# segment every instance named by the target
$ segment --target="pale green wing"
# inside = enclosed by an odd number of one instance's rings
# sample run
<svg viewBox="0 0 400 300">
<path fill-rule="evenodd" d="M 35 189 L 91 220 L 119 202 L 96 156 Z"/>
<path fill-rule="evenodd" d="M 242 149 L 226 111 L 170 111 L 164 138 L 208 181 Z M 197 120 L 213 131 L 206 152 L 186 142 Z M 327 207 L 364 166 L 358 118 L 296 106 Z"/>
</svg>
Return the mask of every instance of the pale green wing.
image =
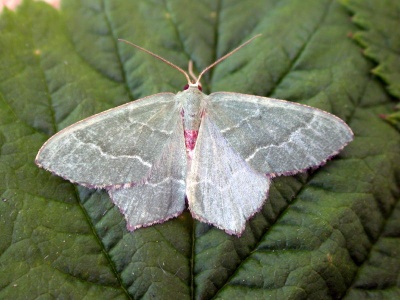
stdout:
<svg viewBox="0 0 400 300">
<path fill-rule="evenodd" d="M 149 176 L 144 182 L 116 189 L 110 189 L 109 194 L 113 201 L 124 215 L 127 222 L 127 228 L 131 231 L 141 227 L 149 226 L 155 223 L 160 223 L 178 215 L 185 209 L 185 182 L 187 161 L 186 156 L 185 142 L 183 132 L 183 125 L 180 119 L 176 126 L 174 132 L 171 136 L 168 143 L 163 147 L 161 155 L 152 168 Z"/>
<path fill-rule="evenodd" d="M 353 133 L 346 123 L 334 115 L 315 108 L 282 100 L 235 93 L 219 92 L 208 95 L 206 111 L 218 127 L 222 135 L 236 152 L 256 170 L 263 173 L 272 175 L 293 174 L 309 168 L 318 166 L 337 153 L 353 139 Z"/>
<path fill-rule="evenodd" d="M 193 216 L 203 222 L 209 223 L 225 231 L 230 234 L 240 235 L 245 228 L 246 221 L 260 209 L 267 196 L 270 183 L 269 177 L 254 170 L 231 148 L 221 134 L 220 130 L 206 113 L 203 118 L 200 126 L 198 139 L 194 151 L 193 158 L 187 179 L 187 195 L 189 208 Z"/>
<path fill-rule="evenodd" d="M 181 120 L 179 104 L 175 102 L 175 95 L 171 93 L 160 93 L 103 112 L 83 120 L 68 127 L 51 137 L 42 147 L 36 157 L 36 164 L 66 179 L 86 186 L 102 188 L 128 184 L 141 181 L 148 175 L 149 171 L 159 159 L 165 146 L 176 129 L 176 124 Z"/>
</svg>

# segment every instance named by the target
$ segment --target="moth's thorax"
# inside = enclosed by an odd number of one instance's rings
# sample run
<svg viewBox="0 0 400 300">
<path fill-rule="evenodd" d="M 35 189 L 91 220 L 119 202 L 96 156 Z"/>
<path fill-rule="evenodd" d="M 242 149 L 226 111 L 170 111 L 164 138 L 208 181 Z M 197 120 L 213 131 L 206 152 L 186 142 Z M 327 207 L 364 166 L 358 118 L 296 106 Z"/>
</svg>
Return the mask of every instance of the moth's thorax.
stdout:
<svg viewBox="0 0 400 300">
<path fill-rule="evenodd" d="M 180 92 L 177 96 L 179 102 L 181 106 L 181 112 L 184 130 L 185 143 L 189 158 L 191 158 L 191 155 L 196 143 L 202 115 L 204 110 L 205 104 L 206 95 L 201 92 L 197 87 L 193 86 L 189 86 L 187 90 Z"/>
<path fill-rule="evenodd" d="M 179 101 L 181 105 L 181 112 L 183 120 L 184 130 L 198 130 L 201 122 L 201 115 L 204 108 L 204 100 L 207 96 L 196 87 L 190 86 L 187 90 L 180 92 L 177 96 Z"/>
</svg>

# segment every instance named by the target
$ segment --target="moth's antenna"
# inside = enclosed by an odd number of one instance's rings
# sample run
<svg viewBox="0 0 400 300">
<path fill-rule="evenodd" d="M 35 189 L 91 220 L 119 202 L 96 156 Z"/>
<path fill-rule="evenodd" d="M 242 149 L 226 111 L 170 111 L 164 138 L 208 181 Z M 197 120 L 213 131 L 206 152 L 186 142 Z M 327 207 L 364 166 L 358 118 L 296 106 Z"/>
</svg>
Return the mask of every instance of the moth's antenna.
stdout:
<svg viewBox="0 0 400 300">
<path fill-rule="evenodd" d="M 118 40 L 130 45 L 146 53 L 147 53 L 160 60 L 174 68 L 183 74 L 184 74 L 187 80 L 189 85 L 193 84 L 192 83 L 189 76 L 184 70 L 172 63 L 160 56 L 148 50 L 130 42 L 126 40 L 122 39 L 118 39 Z"/>
<path fill-rule="evenodd" d="M 260 34 L 258 34 L 236 48 L 227 54 L 220 58 L 216 61 L 203 70 L 199 75 L 197 79 L 196 84 L 198 85 L 203 74 L 216 65 L 239 50 L 251 42 L 256 38 L 262 35 Z"/>
</svg>

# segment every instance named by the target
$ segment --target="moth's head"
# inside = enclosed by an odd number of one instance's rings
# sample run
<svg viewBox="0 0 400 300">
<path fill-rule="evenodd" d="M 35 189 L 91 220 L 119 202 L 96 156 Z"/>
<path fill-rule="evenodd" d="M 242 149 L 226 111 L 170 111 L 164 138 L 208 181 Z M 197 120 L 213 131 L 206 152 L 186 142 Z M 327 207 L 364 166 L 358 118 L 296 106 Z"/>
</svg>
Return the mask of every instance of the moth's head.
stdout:
<svg viewBox="0 0 400 300">
<path fill-rule="evenodd" d="M 202 87 L 200 83 L 195 83 L 197 84 L 186 84 L 183 88 L 183 90 L 188 90 L 190 88 L 196 88 L 200 91 L 202 91 Z"/>
</svg>

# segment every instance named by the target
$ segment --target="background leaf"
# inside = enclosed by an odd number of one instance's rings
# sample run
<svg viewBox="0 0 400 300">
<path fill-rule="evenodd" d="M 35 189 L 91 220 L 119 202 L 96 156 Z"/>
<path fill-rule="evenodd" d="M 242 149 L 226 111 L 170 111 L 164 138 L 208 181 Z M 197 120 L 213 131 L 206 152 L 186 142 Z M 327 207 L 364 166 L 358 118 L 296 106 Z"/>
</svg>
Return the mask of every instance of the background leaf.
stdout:
<svg viewBox="0 0 400 300">
<path fill-rule="evenodd" d="M 396 97 L 400 97 L 400 72 L 398 67 L 400 64 L 400 33 L 397 29 L 400 25 L 400 20 L 399 16 L 400 10 L 400 2 L 387 0 L 381 1 L 365 0 L 342 0 L 342 3 L 354 13 L 353 21 L 365 30 L 358 30 L 354 35 L 354 39 L 360 43 L 365 48 L 365 55 L 379 63 L 377 67 L 373 69 L 373 73 L 382 78 L 388 85 L 388 91 Z"/>
<path fill-rule="evenodd" d="M 378 116 L 390 112 L 392 104 L 382 84 L 370 71 L 374 66 L 361 52 L 359 46 L 346 36 L 357 30 L 345 8 L 334 0 L 232 1 L 79 1 L 64 1 L 59 12 L 44 3 L 27 1 L 15 12 L 5 10 L 0 17 L 0 224 L 0 298 L 152 298 L 211 299 L 276 298 L 281 299 L 328 298 L 393 297 L 399 294 L 399 204 L 400 134 Z M 184 68 L 188 60 L 193 59 L 197 72 L 258 32 L 264 35 L 207 74 L 203 82 L 205 92 L 232 91 L 286 99 L 324 109 L 344 119 L 353 129 L 356 139 L 324 167 L 297 176 L 276 178 L 262 211 L 249 221 L 242 238 L 231 236 L 211 226 L 193 220 L 188 211 L 172 221 L 127 233 L 124 219 L 105 193 L 76 186 L 37 167 L 33 162 L 37 151 L 50 135 L 87 116 L 150 94 L 166 91 L 178 92 L 185 83 L 182 75 L 145 54 L 118 42 L 116 38 L 124 38 L 155 52 Z"/>
<path fill-rule="evenodd" d="M 400 72 L 398 67 L 400 64 L 400 35 L 397 29 L 400 25 L 400 20 L 399 16 L 400 8 L 400 2 L 387 0 L 378 2 L 374 1 L 342 0 L 342 3 L 354 14 L 353 21 L 363 29 L 356 32 L 353 36 L 365 49 L 364 54 L 379 64 L 371 71 L 384 80 L 388 85 L 388 92 L 399 99 L 400 95 Z M 400 130 L 400 106 L 398 103 L 393 113 L 385 115 L 380 116 Z"/>
</svg>

